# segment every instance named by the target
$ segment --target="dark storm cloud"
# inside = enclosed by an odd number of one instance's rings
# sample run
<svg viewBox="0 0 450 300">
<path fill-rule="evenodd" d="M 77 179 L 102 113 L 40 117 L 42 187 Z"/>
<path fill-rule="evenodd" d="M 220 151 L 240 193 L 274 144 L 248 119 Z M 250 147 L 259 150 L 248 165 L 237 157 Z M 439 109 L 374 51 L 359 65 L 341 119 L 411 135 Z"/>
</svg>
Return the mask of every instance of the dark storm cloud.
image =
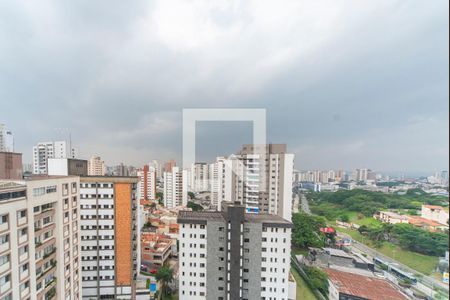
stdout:
<svg viewBox="0 0 450 300">
<path fill-rule="evenodd" d="M 69 128 L 76 146 L 84 158 L 97 153 L 111 163 L 141 164 L 151 159 L 181 158 L 181 112 L 183 108 L 208 107 L 255 107 L 267 109 L 269 142 L 286 142 L 295 154 L 297 168 L 339 168 L 370 167 L 380 170 L 401 170 L 428 171 L 446 168 L 448 159 L 448 1 L 396 1 L 287 1 L 282 4 L 274 1 L 134 1 L 130 3 L 119 1 L 69 1 L 51 2 L 1 1 L 0 9 L 0 122 L 6 123 L 15 133 L 17 150 L 25 153 L 25 160 L 30 160 L 32 144 L 66 136 L 54 128 Z M 197 153 L 201 156 L 221 155 L 224 148 L 246 139 L 246 131 L 219 129 L 212 125 L 211 130 L 201 129 L 204 148 Z M 211 143 L 215 139 L 221 143 Z"/>
</svg>

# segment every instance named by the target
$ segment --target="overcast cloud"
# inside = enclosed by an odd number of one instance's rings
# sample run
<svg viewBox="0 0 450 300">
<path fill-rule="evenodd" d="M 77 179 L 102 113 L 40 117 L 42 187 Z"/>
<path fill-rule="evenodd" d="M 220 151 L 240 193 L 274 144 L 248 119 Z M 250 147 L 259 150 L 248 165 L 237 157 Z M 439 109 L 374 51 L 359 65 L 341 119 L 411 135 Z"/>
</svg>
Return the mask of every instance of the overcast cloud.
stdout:
<svg viewBox="0 0 450 300">
<path fill-rule="evenodd" d="M 158 0 L 150 1 L 0 1 L 0 122 L 5 123 L 15 134 L 16 150 L 24 153 L 24 161 L 31 161 L 32 146 L 39 141 L 60 139 L 65 135 L 54 128 L 69 128 L 75 145 L 83 158 L 98 153 L 110 164 L 121 163 L 140 165 L 152 159 L 181 158 L 181 112 L 183 108 L 267 108 L 268 141 L 287 144 L 296 157 L 297 169 L 369 167 L 381 171 L 431 171 L 447 169 L 449 149 L 448 83 L 449 79 L 448 1 L 348 1 L 263 1 L 221 1 Z M 198 159 L 205 160 L 236 148 L 252 136 L 247 124 L 233 124 L 229 129 L 201 124 Z"/>
</svg>

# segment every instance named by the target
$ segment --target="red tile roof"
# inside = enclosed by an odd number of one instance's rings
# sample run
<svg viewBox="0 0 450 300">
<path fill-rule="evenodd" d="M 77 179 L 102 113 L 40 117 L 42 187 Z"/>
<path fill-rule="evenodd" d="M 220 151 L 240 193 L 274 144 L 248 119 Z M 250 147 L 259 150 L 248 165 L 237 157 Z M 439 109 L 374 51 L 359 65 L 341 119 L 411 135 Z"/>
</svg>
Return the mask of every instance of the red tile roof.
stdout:
<svg viewBox="0 0 450 300">
<path fill-rule="evenodd" d="M 332 269 L 325 269 L 325 271 L 328 275 L 329 279 L 338 290 L 340 293 L 373 300 L 404 300 L 408 298 L 393 287 L 385 280 L 339 271 Z"/>
</svg>

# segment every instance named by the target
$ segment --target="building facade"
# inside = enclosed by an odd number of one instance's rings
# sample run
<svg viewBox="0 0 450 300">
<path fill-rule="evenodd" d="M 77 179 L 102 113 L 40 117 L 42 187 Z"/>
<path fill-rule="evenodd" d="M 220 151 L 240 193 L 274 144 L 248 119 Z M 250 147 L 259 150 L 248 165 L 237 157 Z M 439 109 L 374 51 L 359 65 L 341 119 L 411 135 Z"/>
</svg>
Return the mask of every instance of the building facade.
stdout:
<svg viewBox="0 0 450 300">
<path fill-rule="evenodd" d="M 137 212 L 138 207 L 136 197 L 138 177 L 89 176 L 80 178 L 81 243 L 82 289 L 84 299 L 135 299 L 135 289 L 134 280 L 136 279 L 138 243 Z"/>
<path fill-rule="evenodd" d="M 57 141 L 55 142 L 40 142 L 35 146 L 33 148 L 33 174 L 48 174 L 48 158 L 68 158 L 67 151 L 67 146 L 65 141 Z"/>
<path fill-rule="evenodd" d="M 48 163 L 48 175 L 57 176 L 70 176 L 68 175 L 77 176 L 86 176 L 88 172 L 88 164 L 87 160 L 78 159 L 70 158 L 48 158 L 47 165 Z"/>
<path fill-rule="evenodd" d="M 156 192 L 157 174 L 156 170 L 148 165 L 145 165 L 142 170 L 141 170 L 137 172 L 137 176 L 139 177 L 139 194 L 140 200 L 156 200 Z"/>
<path fill-rule="evenodd" d="M 78 177 L 47 177 L 32 178 L 25 182 L 0 182 L 0 299 L 4 300 L 17 299 L 44 300 L 57 299 L 81 299 L 80 248 L 79 203 Z"/>
<path fill-rule="evenodd" d="M 0 123 L 0 152 L 14 152 L 14 138 L 13 134 L 9 129 L 8 131 L 5 125 Z"/>
<path fill-rule="evenodd" d="M 247 214 L 244 206 L 238 205 L 231 205 L 221 212 L 197 212 L 181 211 L 178 218 L 180 228 L 179 247 L 179 298 L 183 300 L 222 299 L 247 299 L 252 300 L 271 299 L 275 300 L 288 299 L 289 287 L 291 232 L 292 224 L 278 216 L 266 214 Z"/>
<path fill-rule="evenodd" d="M 23 175 L 22 157 L 22 153 L 6 152 L 0 152 L 0 179 L 21 180 Z"/>
<path fill-rule="evenodd" d="M 188 172 L 188 190 L 192 192 L 197 192 L 210 191 L 210 169 L 208 163 L 193 163 L 191 167 Z"/>
<path fill-rule="evenodd" d="M 106 173 L 106 166 L 104 161 L 98 156 L 92 156 L 88 161 L 88 175 L 91 176 L 104 176 Z"/>
<path fill-rule="evenodd" d="M 168 208 L 172 208 L 178 206 L 186 206 L 188 197 L 187 190 L 187 170 L 182 170 L 178 167 L 173 167 L 171 172 L 164 172 L 163 177 L 163 198 L 164 206 Z"/>
</svg>

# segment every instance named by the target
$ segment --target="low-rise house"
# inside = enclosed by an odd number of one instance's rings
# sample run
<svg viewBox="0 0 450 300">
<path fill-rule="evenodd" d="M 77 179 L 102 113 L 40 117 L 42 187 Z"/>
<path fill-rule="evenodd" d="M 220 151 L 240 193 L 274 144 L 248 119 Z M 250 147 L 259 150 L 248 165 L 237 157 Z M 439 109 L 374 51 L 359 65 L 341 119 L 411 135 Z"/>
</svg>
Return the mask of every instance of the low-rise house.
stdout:
<svg viewBox="0 0 450 300">
<path fill-rule="evenodd" d="M 381 211 L 374 215 L 374 218 L 384 223 L 395 224 L 408 223 L 408 217 L 394 212 L 386 211 Z"/>
<path fill-rule="evenodd" d="M 344 272 L 333 269 L 324 269 L 328 276 L 329 288 L 329 300 L 339 300 L 343 299 L 350 300 L 360 300 L 364 299 L 371 300 L 404 300 L 409 299 L 397 289 L 396 289 L 387 281 L 382 279 Z"/>
<path fill-rule="evenodd" d="M 445 225 L 435 221 L 418 216 L 410 216 L 409 218 L 409 222 L 410 224 L 432 232 L 438 231 L 442 231 L 446 229 L 448 229 L 448 225 Z"/>
<path fill-rule="evenodd" d="M 161 266 L 166 262 L 170 255 L 172 250 L 172 240 L 169 236 L 152 233 L 141 233 L 141 264 L 145 265 L 149 268 L 157 268 Z"/>
</svg>

